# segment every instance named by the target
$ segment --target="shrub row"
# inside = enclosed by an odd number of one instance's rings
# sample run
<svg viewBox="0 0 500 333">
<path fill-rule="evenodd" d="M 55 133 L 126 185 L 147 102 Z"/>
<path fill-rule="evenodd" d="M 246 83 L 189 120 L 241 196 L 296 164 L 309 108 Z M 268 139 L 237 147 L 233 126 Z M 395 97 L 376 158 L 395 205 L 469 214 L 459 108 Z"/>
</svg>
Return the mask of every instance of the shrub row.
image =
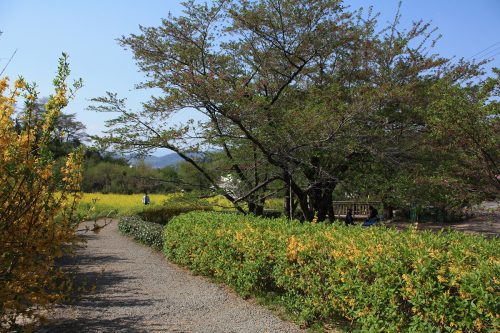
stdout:
<svg viewBox="0 0 500 333">
<path fill-rule="evenodd" d="M 499 240 L 453 232 L 436 233 L 412 230 L 402 232 L 382 227 L 378 228 L 345 227 L 344 225 L 304 224 L 283 219 L 267 219 L 210 212 L 193 212 L 174 218 L 164 229 L 164 252 L 170 260 L 190 268 L 195 272 L 213 277 L 232 286 L 243 296 L 269 292 L 304 325 L 330 322 L 344 317 L 354 330 L 394 332 L 399 331 L 424 332 L 473 331 L 478 332 L 499 330 L 498 311 L 500 284 Z"/>
<path fill-rule="evenodd" d="M 142 219 L 146 221 L 155 223 L 165 225 L 174 217 L 182 214 L 196 210 L 202 210 L 207 211 L 212 209 L 206 206 L 196 206 L 174 205 L 169 205 L 167 206 L 159 206 L 147 208 L 140 212 L 137 212 L 137 215 Z"/>
<path fill-rule="evenodd" d="M 136 216 L 129 217 L 120 217 L 118 224 L 118 228 L 121 233 L 133 237 L 137 241 L 143 244 L 159 249 L 163 248 L 163 240 L 162 236 L 163 226 L 159 224 L 145 221 Z"/>
</svg>

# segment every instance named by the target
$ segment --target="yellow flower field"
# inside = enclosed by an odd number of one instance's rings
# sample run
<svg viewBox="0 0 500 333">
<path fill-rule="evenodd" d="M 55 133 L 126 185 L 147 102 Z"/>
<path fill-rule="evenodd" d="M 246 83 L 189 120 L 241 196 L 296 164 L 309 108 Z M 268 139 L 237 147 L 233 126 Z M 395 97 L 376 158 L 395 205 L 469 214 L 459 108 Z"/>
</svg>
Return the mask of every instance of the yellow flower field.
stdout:
<svg viewBox="0 0 500 333">
<path fill-rule="evenodd" d="M 91 220 L 98 217 L 113 216 L 119 216 L 132 215 L 137 212 L 142 210 L 145 206 L 142 202 L 143 194 L 133 194 L 129 195 L 125 194 L 113 194 L 91 193 L 84 193 L 80 202 L 78 211 L 81 216 Z M 151 202 L 147 207 L 155 206 L 159 206 L 163 205 L 169 201 L 183 195 L 180 193 L 176 193 L 172 194 L 149 194 Z"/>
<path fill-rule="evenodd" d="M 141 211 L 146 207 L 142 202 L 143 194 L 114 194 L 92 193 L 83 193 L 78 210 L 79 217 L 82 219 L 93 219 L 101 217 L 127 216 L 136 214 Z M 198 205 L 207 206 L 212 206 L 213 210 L 218 211 L 236 211 L 230 201 L 221 195 L 217 195 L 209 198 L 199 199 L 195 196 L 185 193 L 178 192 L 167 194 L 149 194 L 151 202 L 147 207 L 162 206 L 171 204 L 194 206 Z M 279 210 L 282 204 L 282 199 L 272 198 L 266 201 L 266 209 Z M 246 210 L 246 205 L 241 206 Z"/>
</svg>

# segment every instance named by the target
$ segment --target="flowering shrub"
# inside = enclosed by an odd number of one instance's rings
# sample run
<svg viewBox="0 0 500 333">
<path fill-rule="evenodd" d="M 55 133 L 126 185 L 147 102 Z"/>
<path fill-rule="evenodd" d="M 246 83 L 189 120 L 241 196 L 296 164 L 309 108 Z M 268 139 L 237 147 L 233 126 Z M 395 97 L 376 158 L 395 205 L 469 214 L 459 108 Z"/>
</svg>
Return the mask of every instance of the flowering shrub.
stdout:
<svg viewBox="0 0 500 333">
<path fill-rule="evenodd" d="M 67 86 L 65 82 L 69 74 L 68 63 L 64 54 L 60 60 L 58 75 L 54 81 L 55 94 L 50 97 L 42 114 L 38 114 L 36 105 L 37 97 L 36 86 L 28 84 L 22 79 L 17 80 L 10 89 L 7 78 L 0 80 L 0 288 L 0 329 L 15 329 L 16 319 L 22 314 L 24 318 L 37 317 L 40 313 L 37 308 L 42 308 L 62 298 L 70 285 L 61 270 L 54 265 L 55 260 L 70 250 L 70 245 L 78 241 L 75 232 L 77 224 L 73 217 L 79 195 L 79 186 L 81 181 L 80 166 L 82 156 L 80 152 L 71 153 L 60 171 L 62 179 L 58 181 L 54 175 L 54 159 L 48 147 L 54 136 L 54 124 L 73 92 Z M 24 97 L 25 105 L 20 114 L 15 114 L 14 110 L 20 96 Z M 73 88 L 78 88 L 81 84 L 79 80 Z"/>
<path fill-rule="evenodd" d="M 137 241 L 143 244 L 159 249 L 163 248 L 163 241 L 162 234 L 163 226 L 159 224 L 145 221 L 135 216 L 130 217 L 120 217 L 118 224 L 118 228 L 121 233 L 133 237 Z"/>
<path fill-rule="evenodd" d="M 342 224 L 329 225 L 293 222 L 282 219 L 265 219 L 246 216 L 201 212 L 192 212 L 174 218 L 164 229 L 164 252 L 169 259 L 179 264 L 190 267 L 195 272 L 211 276 L 234 287 L 242 295 L 273 291 L 278 301 L 304 324 L 323 323 L 343 318 L 351 324 L 353 329 L 390 332 L 403 331 L 423 332 L 438 331 L 471 331 L 482 332 L 499 330 L 498 311 L 500 284 L 499 240 L 453 232 L 435 233 L 428 231 L 409 230 L 404 232 L 383 228 L 346 227 Z"/>
<path fill-rule="evenodd" d="M 165 225 L 174 217 L 181 214 L 196 210 L 206 210 L 204 211 L 212 210 L 211 207 L 205 206 L 207 207 L 197 206 L 193 207 L 180 205 L 173 205 L 159 206 L 147 208 L 137 213 L 140 218 L 146 221 L 155 223 Z"/>
</svg>

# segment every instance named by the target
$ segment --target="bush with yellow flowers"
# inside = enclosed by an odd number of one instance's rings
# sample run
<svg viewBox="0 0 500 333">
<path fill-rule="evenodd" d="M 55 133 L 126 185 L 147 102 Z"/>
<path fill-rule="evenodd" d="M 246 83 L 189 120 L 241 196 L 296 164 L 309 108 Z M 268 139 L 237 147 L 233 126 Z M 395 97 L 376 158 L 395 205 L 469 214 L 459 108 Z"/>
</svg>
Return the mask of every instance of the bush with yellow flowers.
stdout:
<svg viewBox="0 0 500 333">
<path fill-rule="evenodd" d="M 37 94 L 35 84 L 28 84 L 21 77 L 10 87 L 8 78 L 0 79 L 0 289 L 0 329 L 15 329 L 16 322 L 39 316 L 41 309 L 63 297 L 70 284 L 64 277 L 63 272 L 55 266 L 54 262 L 70 249 L 70 245 L 77 241 L 75 234 L 76 223 L 72 218 L 77 202 L 81 177 L 80 170 L 81 152 L 75 152 L 70 154 L 61 170 L 62 179 L 56 181 L 54 174 L 54 161 L 47 145 L 53 137 L 54 123 L 74 91 L 81 86 L 81 81 L 77 81 L 71 89 L 65 82 L 69 74 L 67 57 L 64 53 L 59 62 L 58 74 L 54 80 L 55 92 L 48 100 L 43 113 L 37 112 Z M 24 107 L 20 113 L 15 112 L 16 104 L 24 99 Z"/>
<path fill-rule="evenodd" d="M 500 329 L 498 312 L 500 285 L 500 241 L 453 231 L 437 233 L 412 229 L 404 232 L 382 227 L 363 228 L 359 226 L 347 227 L 340 223 L 332 225 L 304 223 L 282 219 L 266 219 L 240 215 L 209 212 L 192 212 L 174 218 L 164 229 L 164 252 L 168 258 L 201 274 L 210 276 L 233 287 L 244 296 L 269 293 L 303 325 L 329 324 L 342 320 L 349 330 L 383 332 L 492 332 Z"/>
</svg>

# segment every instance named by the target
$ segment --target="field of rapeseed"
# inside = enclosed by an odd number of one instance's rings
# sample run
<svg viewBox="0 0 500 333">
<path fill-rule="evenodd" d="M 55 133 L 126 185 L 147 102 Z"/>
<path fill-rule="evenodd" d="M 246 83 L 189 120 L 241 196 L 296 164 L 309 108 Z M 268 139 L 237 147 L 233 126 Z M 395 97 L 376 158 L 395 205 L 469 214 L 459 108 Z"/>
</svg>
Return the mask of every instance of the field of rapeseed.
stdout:
<svg viewBox="0 0 500 333">
<path fill-rule="evenodd" d="M 142 202 L 143 194 L 133 194 L 129 195 L 125 194 L 113 194 L 91 193 L 84 193 L 80 202 L 78 209 L 78 215 L 84 219 L 93 219 L 101 217 L 105 217 L 126 216 L 133 215 L 143 210 L 145 206 Z M 151 204 L 147 207 L 161 206 L 173 200 L 179 196 L 179 194 L 150 194 Z"/>
<path fill-rule="evenodd" d="M 80 218 L 90 220 L 101 217 L 106 217 L 127 216 L 134 215 L 144 210 L 145 207 L 142 201 L 143 194 L 114 194 L 92 193 L 83 193 L 78 209 L 78 214 Z M 237 211 L 230 201 L 221 195 L 200 199 L 193 195 L 188 193 L 176 192 L 178 193 L 160 194 L 149 194 L 151 202 L 148 208 L 163 206 L 206 206 L 210 206 L 215 211 Z M 266 209 L 280 210 L 282 206 L 282 199 L 273 198 L 266 201 Z M 241 206 L 246 210 L 246 206 Z"/>
</svg>

